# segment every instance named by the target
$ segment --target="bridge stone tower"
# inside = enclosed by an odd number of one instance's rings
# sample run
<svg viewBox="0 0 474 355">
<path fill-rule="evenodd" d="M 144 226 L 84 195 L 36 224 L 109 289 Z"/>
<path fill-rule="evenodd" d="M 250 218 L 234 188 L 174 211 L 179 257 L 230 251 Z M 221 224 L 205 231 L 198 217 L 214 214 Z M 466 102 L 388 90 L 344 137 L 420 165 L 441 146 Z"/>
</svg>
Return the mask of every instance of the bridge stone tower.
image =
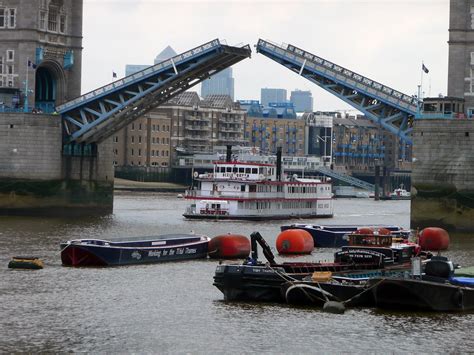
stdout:
<svg viewBox="0 0 474 355">
<path fill-rule="evenodd" d="M 83 0 L 0 0 L 0 101 L 8 108 L 27 107 L 40 109 L 44 112 L 53 112 L 56 106 L 80 95 L 81 87 L 82 25 Z"/>
<path fill-rule="evenodd" d="M 449 50 L 448 92 L 448 96 L 454 97 L 465 98 L 465 103 L 466 113 L 470 116 L 474 114 L 474 0 L 450 0 L 450 7 Z"/>
<path fill-rule="evenodd" d="M 92 152 L 79 151 L 68 154 L 63 154 L 63 123 L 60 115 L 52 114 L 57 106 L 81 95 L 81 68 L 83 0 L 0 0 L 0 214 L 31 215 L 70 215 L 111 213 L 113 204 L 113 182 L 112 149 L 110 140 L 99 143 Z"/>
<path fill-rule="evenodd" d="M 413 153 L 414 159 L 412 175 L 411 228 L 423 228 L 429 226 L 437 226 L 456 231 L 474 231 L 474 168 L 474 128 L 473 124 L 474 104 L 474 0 L 450 0 L 449 58 L 448 85 L 448 98 L 440 99 L 430 99 L 431 103 L 425 101 L 425 105 L 441 104 L 432 112 L 428 111 L 428 116 L 415 120 L 413 135 Z M 461 103 L 464 98 L 465 110 L 455 108 L 455 102 Z M 451 110 L 456 116 L 450 115 Z"/>
</svg>

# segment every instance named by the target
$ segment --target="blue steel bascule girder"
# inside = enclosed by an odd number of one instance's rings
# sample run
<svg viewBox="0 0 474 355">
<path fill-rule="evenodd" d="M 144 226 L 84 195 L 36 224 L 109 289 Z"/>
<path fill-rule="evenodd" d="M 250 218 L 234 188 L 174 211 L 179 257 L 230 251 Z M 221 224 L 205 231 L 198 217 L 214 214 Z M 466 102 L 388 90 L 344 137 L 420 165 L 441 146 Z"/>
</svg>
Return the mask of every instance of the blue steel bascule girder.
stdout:
<svg viewBox="0 0 474 355">
<path fill-rule="evenodd" d="M 216 39 L 162 62 L 81 96 L 58 107 L 57 112 L 62 115 L 63 121 L 65 143 L 98 143 L 109 137 L 142 115 L 218 72 L 250 56 L 251 52 L 250 46 L 236 47 L 224 45 Z"/>
<path fill-rule="evenodd" d="M 395 90 L 301 49 L 290 44 L 282 46 L 260 39 L 256 47 L 258 52 L 273 60 L 314 83 L 347 103 L 367 116 L 367 117 L 392 133 L 397 135 L 404 141 L 411 144 L 412 121 L 417 113 L 418 99 Z"/>
</svg>

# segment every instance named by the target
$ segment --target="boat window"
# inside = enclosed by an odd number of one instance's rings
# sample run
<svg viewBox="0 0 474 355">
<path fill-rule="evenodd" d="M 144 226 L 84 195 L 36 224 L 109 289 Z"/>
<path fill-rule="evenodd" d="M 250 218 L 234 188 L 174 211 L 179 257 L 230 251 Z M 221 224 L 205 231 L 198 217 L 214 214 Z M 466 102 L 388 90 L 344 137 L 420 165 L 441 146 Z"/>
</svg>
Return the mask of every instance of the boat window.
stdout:
<svg viewBox="0 0 474 355">
<path fill-rule="evenodd" d="M 241 167 L 239 169 L 239 173 L 244 173 L 245 172 L 245 168 Z"/>
<path fill-rule="evenodd" d="M 231 171 L 232 173 L 232 167 L 228 167 L 230 166 L 226 167 L 226 172 L 230 173 Z"/>
<path fill-rule="evenodd" d="M 258 174 L 258 168 L 252 168 L 252 174 Z"/>
<path fill-rule="evenodd" d="M 245 192 L 245 185 L 241 185 L 241 192 Z"/>
<path fill-rule="evenodd" d="M 249 192 L 256 192 L 257 188 L 256 185 L 249 185 Z"/>
<path fill-rule="evenodd" d="M 233 173 L 237 173 L 238 172 L 238 168 L 237 167 L 233 167 L 232 171 Z"/>
<path fill-rule="evenodd" d="M 251 168 L 245 168 L 245 172 L 246 174 L 250 174 L 251 172 Z"/>
</svg>

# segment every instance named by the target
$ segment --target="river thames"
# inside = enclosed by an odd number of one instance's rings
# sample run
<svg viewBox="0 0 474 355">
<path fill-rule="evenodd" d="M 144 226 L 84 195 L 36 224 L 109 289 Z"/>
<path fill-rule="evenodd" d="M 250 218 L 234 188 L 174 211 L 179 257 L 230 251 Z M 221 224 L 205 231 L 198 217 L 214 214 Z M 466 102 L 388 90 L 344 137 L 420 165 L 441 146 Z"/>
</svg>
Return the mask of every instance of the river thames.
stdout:
<svg viewBox="0 0 474 355">
<path fill-rule="evenodd" d="M 329 314 L 313 308 L 295 308 L 282 304 L 225 303 L 222 295 L 212 284 L 217 260 L 204 260 L 108 268 L 71 268 L 61 266 L 59 242 L 70 239 L 93 237 L 110 238 L 196 231 L 211 237 L 228 232 L 249 236 L 252 231 L 259 231 L 273 248 L 281 225 L 300 221 L 245 222 L 231 221 L 188 221 L 181 216 L 187 202 L 174 194 L 128 193 L 115 194 L 114 214 L 106 217 L 74 219 L 0 217 L 0 353 L 23 352 L 183 353 L 197 354 L 220 353 L 253 353 L 298 354 L 340 352 L 354 353 L 441 352 L 457 353 L 471 352 L 474 347 L 474 314 L 389 312 L 372 309 L 349 309 L 342 315 Z M 304 223 L 343 224 L 395 224 L 409 228 L 409 201 L 375 201 L 367 199 L 335 199 L 335 218 L 304 220 Z M 452 235 L 450 250 L 444 253 L 457 263 L 467 266 L 474 265 L 474 237 L 469 235 Z M 12 270 L 7 268 L 8 261 L 14 255 L 33 255 L 41 257 L 46 264 L 43 270 Z M 295 258 L 299 260 L 331 260 L 335 249 L 315 250 L 311 256 Z"/>
</svg>

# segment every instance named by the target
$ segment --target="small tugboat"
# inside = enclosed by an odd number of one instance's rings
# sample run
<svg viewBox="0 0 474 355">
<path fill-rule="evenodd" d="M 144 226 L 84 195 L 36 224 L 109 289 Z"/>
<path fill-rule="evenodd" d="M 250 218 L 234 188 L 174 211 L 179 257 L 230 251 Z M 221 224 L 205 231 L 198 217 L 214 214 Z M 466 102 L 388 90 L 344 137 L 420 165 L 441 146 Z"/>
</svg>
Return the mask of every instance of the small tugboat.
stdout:
<svg viewBox="0 0 474 355">
<path fill-rule="evenodd" d="M 128 238 L 120 240 L 84 239 L 71 240 L 61 244 L 61 256 L 62 264 L 66 266 L 111 266 L 139 264 L 195 259 L 207 257 L 208 247 L 210 238 L 202 235 L 188 234 L 171 234 L 158 236 L 134 238 Z"/>
<path fill-rule="evenodd" d="M 21 269 L 43 269 L 44 265 L 42 260 L 36 257 L 26 256 L 18 256 L 12 258 L 8 265 L 8 268 Z"/>
<path fill-rule="evenodd" d="M 380 199 L 383 200 L 410 200 L 411 198 L 411 194 L 409 191 L 405 190 L 403 184 L 398 188 L 397 188 L 392 192 L 386 196 L 381 196 Z"/>
<path fill-rule="evenodd" d="M 367 226 L 355 225 L 321 225 L 299 224 L 292 224 L 290 225 L 284 225 L 279 228 L 283 231 L 290 229 L 301 229 L 310 233 L 313 238 L 315 247 L 320 248 L 338 248 L 349 244 L 349 240 L 348 235 L 362 229 L 376 233 L 382 230 L 389 230 L 391 235 L 394 237 L 407 239 L 410 235 L 410 231 L 394 225 L 371 225 Z"/>
</svg>

